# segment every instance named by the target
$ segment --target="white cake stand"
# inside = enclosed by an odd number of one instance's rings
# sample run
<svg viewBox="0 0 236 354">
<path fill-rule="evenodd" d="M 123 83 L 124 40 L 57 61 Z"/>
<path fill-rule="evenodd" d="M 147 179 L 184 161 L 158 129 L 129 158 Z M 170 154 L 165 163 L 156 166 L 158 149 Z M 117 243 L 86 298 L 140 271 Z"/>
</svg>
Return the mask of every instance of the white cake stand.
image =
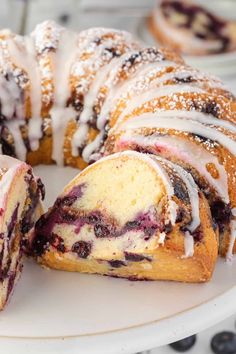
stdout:
<svg viewBox="0 0 236 354">
<path fill-rule="evenodd" d="M 128 354 L 165 344 L 200 331 L 222 320 L 236 312 L 236 264 L 228 264 L 223 260 L 219 260 L 212 281 L 207 284 L 185 284 L 170 282 L 134 282 L 106 277 L 63 272 L 44 269 L 32 262 L 27 262 L 21 279 L 10 304 L 0 315 L 0 341 L 1 353 L 8 354 L 59 354 L 63 353 L 70 354 Z M 76 174 L 77 170 L 66 168 L 40 166 L 35 169 L 37 174 L 41 176 L 46 185 L 48 193 L 47 205 L 51 204 L 64 185 Z"/>
</svg>

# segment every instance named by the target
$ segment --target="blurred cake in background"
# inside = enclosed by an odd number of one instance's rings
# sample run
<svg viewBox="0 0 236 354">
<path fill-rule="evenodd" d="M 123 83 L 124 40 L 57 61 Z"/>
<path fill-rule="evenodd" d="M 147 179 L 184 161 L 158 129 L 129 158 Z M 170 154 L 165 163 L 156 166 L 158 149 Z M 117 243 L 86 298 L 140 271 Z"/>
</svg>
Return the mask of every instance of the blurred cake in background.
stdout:
<svg viewBox="0 0 236 354">
<path fill-rule="evenodd" d="M 158 1 L 151 15 L 148 19 L 148 26 L 150 31 L 156 40 L 163 45 L 173 48 L 184 54 L 191 55 L 205 55 L 229 52 L 236 49 L 236 22 L 218 16 L 209 10 L 197 4 L 187 0 L 163 0 Z"/>
</svg>

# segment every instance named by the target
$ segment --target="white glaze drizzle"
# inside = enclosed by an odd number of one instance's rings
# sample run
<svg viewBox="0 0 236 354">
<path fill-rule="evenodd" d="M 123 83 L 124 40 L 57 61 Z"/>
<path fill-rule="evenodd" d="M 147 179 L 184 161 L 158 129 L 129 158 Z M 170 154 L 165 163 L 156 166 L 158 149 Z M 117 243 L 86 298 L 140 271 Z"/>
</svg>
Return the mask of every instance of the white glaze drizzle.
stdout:
<svg viewBox="0 0 236 354">
<path fill-rule="evenodd" d="M 155 114 L 156 119 L 163 118 L 173 118 L 173 119 L 177 118 L 189 120 L 194 120 L 204 124 L 208 124 L 214 126 L 220 127 L 228 130 L 231 132 L 236 133 L 236 125 L 228 121 L 221 119 L 216 118 L 212 115 L 201 112 L 194 110 L 186 111 L 188 110 L 159 110 L 159 111 L 148 113 L 146 114 L 151 114 L 149 115 Z M 118 120 L 117 125 L 121 122 L 122 124 L 122 119 Z M 131 117 L 130 120 L 135 119 L 136 119 L 136 115 L 135 117 Z"/>
<path fill-rule="evenodd" d="M 162 118 L 158 117 L 158 114 L 154 113 L 146 113 L 139 116 L 129 120 L 123 123 L 119 128 L 119 130 L 126 129 L 151 128 L 155 128 L 172 129 L 176 130 L 195 134 L 200 135 L 206 138 L 217 142 L 225 147 L 234 155 L 236 155 L 236 142 L 232 139 L 223 133 L 216 129 L 216 127 L 204 124 L 199 121 L 194 121 L 189 119 L 181 118 L 174 118 L 176 119 L 166 117 Z"/>
<path fill-rule="evenodd" d="M 189 232 L 190 231 L 186 231 L 184 237 L 184 243 L 185 255 L 182 256 L 182 258 L 188 258 L 193 256 L 194 254 L 194 239 Z"/>
<path fill-rule="evenodd" d="M 119 72 L 122 63 L 132 55 L 137 53 L 132 51 L 122 55 L 118 58 L 114 58 L 100 70 L 99 69 L 84 99 L 84 107 L 79 119 L 80 125 L 73 137 L 72 142 L 72 156 L 78 156 L 78 148 L 84 145 L 89 128 L 88 123 L 92 117 L 93 113 L 93 108 L 99 93 L 101 87 L 105 87 L 108 89 L 108 93 L 103 104 L 100 112 L 97 118 L 97 127 L 99 131 L 103 130 L 108 117 L 109 110 L 113 106 L 114 96 L 117 98 L 121 95 L 123 87 L 133 82 L 139 76 L 149 72 L 152 68 L 156 68 L 158 64 L 159 71 L 162 66 L 166 66 L 171 63 L 167 61 L 160 62 L 156 61 L 152 63 L 148 62 L 144 62 L 142 66 L 138 67 L 128 80 L 126 80 L 122 83 L 117 85 L 116 81 L 116 77 Z M 96 136 L 96 142 L 92 142 L 88 144 L 88 148 L 85 154 L 87 156 L 90 150 L 90 155 L 98 148 L 103 138 L 103 134 L 100 134 L 100 141 Z M 88 162 L 90 156 L 85 160 Z M 82 134 L 86 131 L 86 135 Z"/>
<path fill-rule="evenodd" d="M 20 90 L 15 81 L 11 80 L 7 81 L 4 77 L 0 76 L 0 86 L 1 108 L 1 114 L 7 118 L 5 119 L 11 119 L 15 113 L 16 117 L 23 117 L 24 112 L 23 105 L 20 101 Z"/>
<path fill-rule="evenodd" d="M 113 75 L 110 76 L 108 80 L 105 84 L 109 88 L 109 92 L 103 105 L 97 121 L 97 126 L 100 130 L 104 127 L 105 123 L 109 116 L 109 112 L 115 105 L 115 101 L 123 95 L 126 91 L 130 91 L 133 85 L 135 85 L 139 79 L 152 71 L 152 70 L 159 71 L 164 68 L 171 65 L 174 66 L 175 64 L 168 61 L 157 61 L 159 62 L 146 63 L 138 69 L 135 72 L 129 79 L 124 81 L 123 83 L 118 85 L 114 85 L 113 82 L 115 81 L 114 76 L 116 70 L 113 71 Z"/>
<path fill-rule="evenodd" d="M 96 137 L 91 143 L 87 144 L 83 150 L 82 155 L 83 159 L 87 162 L 91 161 L 90 160 L 90 158 L 94 151 L 96 151 L 98 149 L 103 138 L 103 132 L 100 132 Z"/>
<path fill-rule="evenodd" d="M 166 233 L 164 232 L 160 233 L 159 236 L 158 243 L 162 245 L 164 244 L 166 236 Z"/>
<path fill-rule="evenodd" d="M 27 150 L 23 140 L 20 128 L 25 125 L 25 121 L 24 120 L 14 119 L 15 120 L 10 120 L 5 122 L 5 124 L 11 133 L 14 140 L 14 143 L 16 155 L 20 160 L 25 161 L 26 159 Z"/>
<path fill-rule="evenodd" d="M 13 39 L 8 39 L 8 45 L 9 51 L 17 66 L 23 69 L 28 75 L 30 82 L 30 86 L 29 93 L 30 97 L 31 117 L 28 123 L 28 134 L 30 146 L 33 151 L 37 150 L 39 146 L 39 140 L 42 136 L 41 123 L 42 123 L 41 116 L 41 85 L 40 76 L 36 59 L 36 54 L 34 44 L 32 38 L 28 37 L 21 37 L 17 36 Z"/>
<path fill-rule="evenodd" d="M 188 195 L 190 200 L 191 208 L 192 220 L 190 224 L 185 227 L 191 232 L 193 232 L 200 224 L 199 205 L 199 201 L 198 188 L 191 174 L 186 171 L 181 167 L 176 164 L 172 163 L 172 162 L 162 158 L 163 161 L 168 165 L 175 171 L 176 171 L 186 186 L 187 187 Z"/>
<path fill-rule="evenodd" d="M 57 51 L 55 57 L 54 82 L 54 102 L 53 106 L 50 111 L 52 128 L 53 134 L 53 145 L 52 158 L 59 166 L 63 165 L 64 161 L 64 155 L 63 150 L 65 134 L 65 131 L 69 120 L 75 119 L 76 115 L 75 110 L 71 107 L 66 107 L 67 101 L 70 96 L 69 78 L 70 74 L 70 70 L 73 62 L 74 62 L 77 50 L 77 34 L 73 32 L 68 31 L 64 31 L 61 35 L 59 42 Z"/>
<path fill-rule="evenodd" d="M 123 61 L 131 53 L 124 53 L 121 57 L 112 59 L 111 62 L 106 65 L 100 70 L 99 69 L 88 91 L 84 97 L 84 103 L 83 110 L 80 115 L 79 120 L 79 126 L 76 131 L 72 139 L 72 156 L 78 156 L 79 152 L 78 153 L 78 148 L 83 146 L 85 144 L 87 136 L 89 129 L 88 123 L 92 117 L 93 113 L 93 108 L 99 93 L 99 91 L 112 67 L 113 67 Z M 92 151 L 92 147 L 97 145 L 92 142 L 91 148 L 88 149 Z M 86 156 L 86 151 L 85 154 Z"/>
<path fill-rule="evenodd" d="M 228 177 L 223 165 L 220 164 L 216 156 L 204 149 L 204 146 L 200 146 L 193 143 L 184 139 L 179 138 L 176 136 L 165 136 L 157 135 L 145 136 L 137 134 L 131 131 L 132 132 L 126 132 L 121 135 L 117 144 L 129 143 L 129 142 L 137 144 L 140 146 L 149 147 L 147 146 L 158 147 L 163 148 L 168 151 L 174 156 L 178 157 L 181 160 L 188 163 L 199 171 L 200 175 L 204 176 L 210 185 L 213 186 L 219 196 L 226 204 L 229 203 L 228 184 Z M 216 168 L 220 176 L 217 179 L 213 178 L 205 166 L 209 163 L 212 163 Z M 158 154 L 162 155 L 164 153 L 158 150 Z"/>
<path fill-rule="evenodd" d="M 199 81 L 201 79 L 207 80 L 207 84 L 212 87 L 216 88 L 224 89 L 220 81 L 213 78 L 210 79 L 206 74 L 201 73 L 194 69 L 182 66 L 176 67 L 176 63 L 168 61 L 161 61 L 163 62 L 153 63 L 146 67 L 142 71 L 137 73 L 134 78 L 128 80 L 115 91 L 115 96 L 113 91 L 108 96 L 102 108 L 102 110 L 98 119 L 98 128 L 100 129 L 104 126 L 105 122 L 104 122 L 109 116 L 111 110 L 114 111 L 114 107 L 116 107 L 117 102 L 120 99 L 128 99 L 129 106 L 130 108 L 130 97 L 136 96 L 142 94 L 146 91 L 150 92 L 151 88 L 155 88 L 158 95 L 158 86 L 166 85 L 167 80 L 181 79 L 185 79 L 191 76 L 192 78 L 198 80 L 190 83 L 188 85 L 192 87 L 198 87 L 202 89 L 203 82 Z M 163 68 L 165 69 L 167 67 L 175 69 L 170 72 L 163 72 L 154 79 L 149 82 L 150 78 L 160 73 Z M 181 88 L 183 83 L 177 85 Z M 139 99 L 137 99 L 138 104 L 140 104 Z"/>
<path fill-rule="evenodd" d="M 226 260 L 228 261 L 232 261 L 233 255 L 233 250 L 236 238 L 236 220 L 231 220 L 230 223 L 230 239 L 228 248 L 226 256 Z"/>
<path fill-rule="evenodd" d="M 167 85 L 160 88 L 156 88 L 152 90 L 150 90 L 139 96 L 137 96 L 129 101 L 128 106 L 124 110 L 119 118 L 119 122 L 126 115 L 132 112 L 132 110 L 143 104 L 148 101 L 162 96 L 171 95 L 175 93 L 194 92 L 204 92 L 203 90 L 197 87 L 193 87 L 189 85 Z M 112 105 L 110 101 L 106 101 L 109 103 L 103 105 L 103 107 L 99 117 L 97 121 L 97 125 L 100 130 L 102 130 L 105 123 L 108 117 L 109 109 Z M 95 151 L 92 147 L 98 147 L 102 140 L 103 134 L 100 134 L 101 140 L 89 147 L 90 155 Z"/>
<path fill-rule="evenodd" d="M 25 82 L 19 79 L 24 76 L 21 69 L 14 67 L 12 63 L 12 58 L 10 57 L 7 38 L 11 38 L 12 34 L 10 33 L 4 33 L 7 31 L 1 31 L 1 33 L 7 37 L 4 39 L 0 39 L 0 66 L 1 70 L 0 79 L 0 88 L 1 106 L 1 110 L 6 119 L 12 119 L 15 113 L 16 118 L 22 118 L 24 113 L 23 107 L 23 103 L 21 101 L 21 91 L 25 86 Z"/>
<path fill-rule="evenodd" d="M 91 120 L 93 113 L 93 108 L 100 89 L 108 74 L 117 63 L 122 62 L 127 57 L 131 55 L 132 51 L 140 48 L 138 44 L 134 42 L 130 34 L 123 31 L 113 30 L 101 28 L 96 28 L 82 31 L 78 36 L 79 50 L 79 55 L 76 62 L 72 66 L 71 72 L 75 77 L 79 78 L 78 87 L 76 90 L 77 94 L 84 96 L 84 106 L 79 118 L 79 126 L 72 138 L 72 156 L 78 156 L 79 150 L 78 148 L 84 146 L 86 142 L 89 129 L 89 121 Z M 119 45 L 125 49 L 125 53 L 118 58 L 114 57 L 108 49 L 116 48 L 119 52 Z M 91 142 L 91 146 L 88 150 L 95 146 L 98 139 L 97 138 L 95 143 Z M 84 60 L 85 52 L 87 56 L 86 60 Z M 97 39 L 100 39 L 100 43 L 97 43 Z M 79 59 L 81 55 L 82 60 Z"/>
<path fill-rule="evenodd" d="M 204 93 L 203 89 L 198 87 L 194 87 L 188 84 L 189 85 L 175 85 L 171 84 L 173 85 L 166 85 L 162 87 L 158 88 L 154 88 L 132 98 L 129 102 L 128 106 L 125 108 L 119 118 L 120 122 L 125 116 L 130 114 L 132 111 L 138 107 L 140 107 L 146 103 L 155 99 L 159 98 L 163 96 L 170 96 L 175 94 L 188 93 Z"/>
</svg>

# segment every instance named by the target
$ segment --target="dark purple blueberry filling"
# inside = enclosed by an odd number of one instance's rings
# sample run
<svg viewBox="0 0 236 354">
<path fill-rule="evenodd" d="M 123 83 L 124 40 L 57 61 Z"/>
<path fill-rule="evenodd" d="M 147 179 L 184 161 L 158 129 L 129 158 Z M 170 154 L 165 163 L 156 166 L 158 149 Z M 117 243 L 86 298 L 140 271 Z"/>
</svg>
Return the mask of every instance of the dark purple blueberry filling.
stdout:
<svg viewBox="0 0 236 354">
<path fill-rule="evenodd" d="M 17 272 L 14 271 L 10 272 L 10 274 L 8 274 L 9 279 L 8 282 L 7 297 L 8 298 L 12 291 L 14 286 L 14 282 L 17 274 L 15 273 Z"/>
<path fill-rule="evenodd" d="M 132 150 L 134 150 L 141 153 L 148 154 L 152 154 L 152 149 L 147 147 L 143 147 L 139 145 L 136 145 L 132 147 Z"/>
<path fill-rule="evenodd" d="M 140 278 L 134 275 L 130 276 L 127 278 L 129 281 L 136 281 L 134 282 L 139 281 L 152 281 L 152 279 L 149 279 L 144 277 Z"/>
<path fill-rule="evenodd" d="M 189 75 L 190 76 L 179 78 L 180 77 L 175 77 L 174 80 L 178 83 L 190 83 L 194 81 L 193 77 Z"/>
<path fill-rule="evenodd" d="M 58 198 L 55 203 L 54 206 L 58 207 L 63 206 L 70 206 L 78 199 L 82 197 L 83 193 L 83 189 L 85 188 L 85 184 L 80 184 L 82 185 L 74 186 L 72 189 L 67 195 Z"/>
<path fill-rule="evenodd" d="M 109 265 L 114 268 L 119 268 L 127 265 L 126 264 L 124 261 L 118 260 L 111 260 L 107 262 L 109 263 Z"/>
<path fill-rule="evenodd" d="M 173 182 L 174 192 L 175 196 L 180 200 L 189 202 L 189 195 L 187 190 L 183 182 L 176 179 Z"/>
<path fill-rule="evenodd" d="M 80 114 L 83 110 L 84 105 L 83 102 L 81 102 L 78 98 L 77 96 L 75 100 L 73 100 L 72 105 L 77 113 L 78 113 L 79 116 Z"/>
<path fill-rule="evenodd" d="M 100 37 L 96 37 L 93 41 L 93 44 L 94 42 L 97 46 L 101 44 L 102 40 Z"/>
<path fill-rule="evenodd" d="M 124 252 L 125 256 L 125 260 L 128 261 L 135 262 L 139 262 L 144 260 L 151 261 L 151 258 L 146 256 L 134 253 L 128 252 Z"/>
<path fill-rule="evenodd" d="M 106 47 L 104 50 L 104 51 L 109 53 L 109 55 L 110 53 L 112 58 L 117 57 L 119 57 L 121 54 L 120 50 L 114 47 Z"/>
<path fill-rule="evenodd" d="M 64 253 L 66 250 L 64 243 L 64 240 L 58 235 L 54 233 L 53 232 L 50 240 L 50 244 L 54 247 L 60 252 Z"/>
<path fill-rule="evenodd" d="M 216 146 L 217 142 L 216 144 L 216 141 L 210 139 L 198 134 L 192 133 L 192 135 L 194 138 L 198 138 L 202 143 L 206 143 L 208 145 L 210 144 L 212 146 Z"/>
<path fill-rule="evenodd" d="M 8 274 L 8 268 L 10 267 L 5 267 L 4 269 L 0 269 L 0 282 L 2 282 L 7 278 Z"/>
<path fill-rule="evenodd" d="M 23 234 L 24 235 L 29 232 L 29 231 L 34 225 L 33 215 L 38 204 L 40 199 L 40 194 L 42 199 L 44 199 L 45 193 L 45 189 L 41 179 L 38 178 L 36 183 L 31 169 L 30 169 L 26 178 L 29 185 L 28 186 L 28 195 L 31 201 L 27 208 L 24 212 L 24 214 L 21 221 L 20 229 Z M 26 248 L 27 246 L 27 241 L 23 239 L 23 247 Z"/>
<path fill-rule="evenodd" d="M 47 234 L 41 234 L 37 231 L 32 241 L 32 243 L 30 247 L 31 249 L 31 253 L 35 256 L 40 256 L 45 253 L 49 246 L 49 236 L 48 238 Z"/>
<path fill-rule="evenodd" d="M 226 225 L 230 222 L 231 216 L 231 209 L 229 204 L 225 204 L 224 202 L 220 200 L 216 200 L 210 207 L 211 207 L 211 210 L 212 216 L 215 222 L 218 224 L 220 232 L 223 232 L 225 228 Z"/>
<path fill-rule="evenodd" d="M 205 40 L 207 39 L 207 34 L 199 33 L 200 32 L 195 32 L 195 36 L 200 39 Z"/>
<path fill-rule="evenodd" d="M 0 128 L 0 143 L 2 147 L 2 154 L 14 157 L 16 157 L 15 145 L 9 142 L 8 135 L 9 135 L 9 131 L 7 127 L 3 126 L 1 127 Z"/>
<path fill-rule="evenodd" d="M 191 103 L 192 109 L 193 109 L 200 112 L 210 114 L 217 118 L 219 117 L 219 107 L 215 101 L 213 99 L 212 101 L 208 100 L 208 102 L 202 102 L 195 99 L 193 99 L 193 101 Z"/>
<path fill-rule="evenodd" d="M 107 219 L 98 211 L 94 211 L 86 215 L 84 214 L 80 214 L 74 210 L 68 208 L 66 199 L 64 207 L 61 199 L 61 201 L 58 206 L 57 202 L 51 210 L 50 210 L 37 221 L 35 227 L 35 232 L 32 244 L 32 252 L 38 256 L 45 252 L 51 243 L 53 246 L 52 237 L 53 229 L 56 224 L 66 224 L 75 226 L 74 232 L 79 233 L 81 228 L 86 224 L 91 226 L 94 230 L 95 236 L 98 238 L 105 238 L 120 237 L 125 233 L 131 231 L 141 231 L 144 235 L 144 240 L 147 240 L 151 237 L 158 231 L 162 232 L 165 227 L 164 223 L 156 219 L 148 213 L 141 213 L 137 215 L 136 219 L 126 223 L 121 229 L 117 229 L 115 220 Z"/>
<path fill-rule="evenodd" d="M 176 222 L 179 223 L 183 221 L 186 215 L 186 212 L 184 208 L 180 207 L 177 209 L 177 211 Z"/>
<path fill-rule="evenodd" d="M 4 251 L 4 247 L 2 247 L 2 249 L 0 253 L 0 270 L 2 266 L 3 255 Z M 3 240 L 4 236 L 4 235 L 2 232 L 0 235 L 0 239 Z"/>
<path fill-rule="evenodd" d="M 155 48 L 149 47 L 151 48 L 146 48 L 138 52 L 131 54 L 130 57 L 127 58 L 122 65 L 121 70 L 125 70 L 126 68 L 131 69 L 129 68 L 139 63 L 146 62 L 147 60 L 153 62 L 159 61 L 161 60 L 165 60 L 165 59 L 162 53 Z"/>
<path fill-rule="evenodd" d="M 214 117 L 218 118 L 219 114 L 219 108 L 217 104 L 215 103 L 217 102 L 212 101 L 207 103 L 202 104 L 201 108 L 201 112 L 213 115 Z"/>
<path fill-rule="evenodd" d="M 105 225 L 101 223 L 94 225 L 94 232 L 96 237 L 99 238 L 117 237 L 116 233 L 115 232 L 115 228 L 111 225 Z"/>
<path fill-rule="evenodd" d="M 128 221 L 126 224 L 127 231 L 128 230 L 138 229 L 141 225 L 141 220 L 135 220 L 133 221 Z"/>
<path fill-rule="evenodd" d="M 93 224 L 97 224 L 95 223 L 101 222 L 102 218 L 102 216 L 100 212 L 92 212 L 89 216 L 88 214 L 87 221 L 88 219 L 88 223 Z"/>
<path fill-rule="evenodd" d="M 158 231 L 162 232 L 163 230 L 163 224 L 161 221 L 152 219 L 150 213 L 142 213 L 138 214 L 135 220 L 127 222 L 122 231 L 122 233 L 135 230 L 136 231 L 142 231 L 145 235 L 147 241 L 150 237 L 151 237 Z"/>
<path fill-rule="evenodd" d="M 79 257 L 85 259 L 90 255 L 92 246 L 91 242 L 81 241 L 77 241 L 72 247 L 72 252 L 75 252 L 78 256 Z"/>
<path fill-rule="evenodd" d="M 192 237 L 193 236 L 195 242 L 198 243 L 202 241 L 204 236 L 203 233 L 203 232 L 199 226 L 197 229 L 192 232 L 191 233 Z"/>
<path fill-rule="evenodd" d="M 38 177 L 37 180 L 37 185 L 38 189 L 40 192 L 42 200 L 46 199 L 45 198 L 45 188 L 44 184 L 43 184 L 41 179 Z"/>
<path fill-rule="evenodd" d="M 170 233 L 171 231 L 172 233 L 173 227 L 171 223 L 172 222 L 167 222 L 169 223 L 164 225 L 164 230 L 162 231 L 166 234 Z"/>
<path fill-rule="evenodd" d="M 8 225 L 8 239 L 10 239 L 12 235 L 17 222 L 17 218 L 19 206 L 19 204 L 18 202 L 14 210 L 9 224 Z"/>
</svg>

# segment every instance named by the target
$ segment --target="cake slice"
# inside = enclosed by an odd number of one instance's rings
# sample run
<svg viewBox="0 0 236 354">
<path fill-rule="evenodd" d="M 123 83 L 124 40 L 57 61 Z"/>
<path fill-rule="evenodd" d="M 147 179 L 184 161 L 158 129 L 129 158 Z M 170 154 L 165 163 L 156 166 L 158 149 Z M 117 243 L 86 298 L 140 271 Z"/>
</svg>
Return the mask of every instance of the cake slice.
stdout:
<svg viewBox="0 0 236 354">
<path fill-rule="evenodd" d="M 2 155 L 0 155 L 0 310 L 2 310 L 11 294 L 15 284 L 21 273 L 22 267 L 22 260 L 23 250 L 27 248 L 28 241 L 27 236 L 29 231 L 42 213 L 41 199 L 44 197 L 44 189 L 41 180 L 35 177 L 30 166 L 16 159 Z"/>
<path fill-rule="evenodd" d="M 95 273 L 132 279 L 171 280 L 190 282 L 203 282 L 209 280 L 212 274 L 217 257 L 218 247 L 217 235 L 214 230 L 208 204 L 204 196 L 198 189 L 190 174 L 178 166 L 164 159 L 155 156 L 131 151 L 120 153 L 102 159 L 87 168 L 68 184 L 51 209 L 37 221 L 31 243 L 31 252 L 41 264 L 57 269 L 87 273 Z"/>
<path fill-rule="evenodd" d="M 195 2 L 191 0 L 163 0 L 157 2 L 148 21 L 148 26 L 152 35 L 160 43 L 184 54 L 191 55 L 208 55 L 229 52 L 236 49 L 236 22 L 227 18 L 224 18 L 218 15 L 206 7 L 200 5 L 199 2 Z"/>
</svg>

